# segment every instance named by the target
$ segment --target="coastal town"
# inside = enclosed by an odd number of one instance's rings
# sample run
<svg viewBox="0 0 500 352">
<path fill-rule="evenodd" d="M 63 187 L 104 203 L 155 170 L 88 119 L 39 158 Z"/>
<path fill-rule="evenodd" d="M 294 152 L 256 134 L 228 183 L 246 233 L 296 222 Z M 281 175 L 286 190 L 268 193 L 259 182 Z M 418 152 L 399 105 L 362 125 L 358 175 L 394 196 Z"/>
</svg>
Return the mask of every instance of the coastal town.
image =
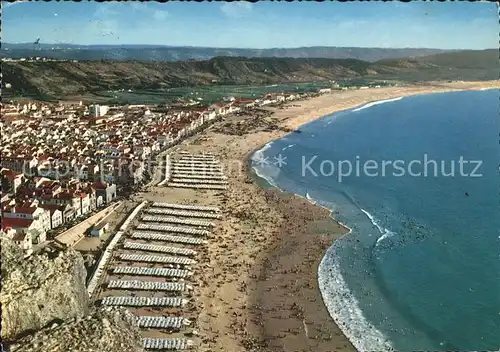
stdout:
<svg viewBox="0 0 500 352">
<path fill-rule="evenodd" d="M 0 63 L 0 162 L 1 348 L 8 352 L 301 352 L 500 351 L 500 306 L 497 273 L 498 211 L 497 172 L 499 142 L 496 136 L 500 82 L 498 74 L 498 6 L 486 2 L 362 4 L 295 2 L 171 2 L 114 1 L 96 2 L 2 0 Z"/>
<path fill-rule="evenodd" d="M 296 197 L 287 198 L 258 189 L 249 178 L 245 165 L 252 150 L 288 133 L 298 132 L 301 125 L 339 109 L 345 109 L 377 99 L 382 100 L 412 94 L 470 88 L 459 84 L 448 87 L 411 86 L 374 89 L 322 89 L 312 93 L 290 93 L 268 94 L 257 99 L 228 98 L 221 102 L 203 107 L 188 101 L 165 105 L 136 105 L 114 106 L 69 102 L 51 103 L 35 101 L 4 102 L 2 106 L 2 247 L 24 252 L 24 262 L 32 266 L 43 258 L 80 255 L 85 265 L 81 290 L 85 295 L 81 306 L 104 307 L 95 314 L 109 314 L 107 309 L 126 308 L 137 331 L 128 337 L 139 350 L 191 350 L 204 351 L 241 350 L 241 346 L 259 351 L 272 344 L 299 344 L 302 350 L 311 344 L 310 338 L 296 339 L 308 315 L 307 329 L 316 336 L 313 344 L 321 351 L 327 351 L 335 335 L 335 344 L 344 351 L 355 350 L 333 323 L 318 295 L 316 271 L 321 256 L 335 238 L 345 233 L 345 228 L 334 222 L 322 223 L 317 237 L 302 236 L 311 222 L 328 220 L 328 212 Z M 77 331 L 86 320 L 77 320 L 70 324 L 42 329 L 38 334 L 18 341 L 13 350 L 36 351 L 42 338 L 44 350 L 51 350 L 69 330 Z M 6 311 L 12 317 L 3 321 L 4 335 L 8 339 L 19 333 L 15 321 L 27 319 L 17 307 L 30 302 L 29 296 L 18 296 L 14 302 L 4 295 Z M 58 314 L 42 304 L 34 314 L 41 321 L 35 325 L 30 321 L 24 324 L 40 329 Z M 266 259 L 276 255 L 279 277 L 264 273 Z M 54 297 L 71 297 L 69 291 L 52 282 Z M 239 161 L 242 169 L 223 168 L 229 160 Z M 84 310 L 75 309 L 70 316 L 81 317 Z M 78 338 L 64 340 L 69 349 Z M 291 256 L 277 255 L 283 250 L 290 251 Z M 286 317 L 287 325 L 284 333 L 281 321 Z"/>
<path fill-rule="evenodd" d="M 215 221 L 222 216 L 217 206 L 199 206 L 182 201 L 176 204 L 165 202 L 176 198 L 175 194 L 157 195 L 150 187 L 221 192 L 227 188 L 227 182 L 217 155 L 201 153 L 196 155 L 180 154 L 177 161 L 166 164 L 165 156 L 183 141 L 219 121 L 239 116 L 259 118 L 271 114 L 265 109 L 275 109 L 285 104 L 329 93 L 331 89 L 322 89 L 317 92 L 268 94 L 257 99 L 226 98 L 223 102 L 201 107 L 191 102 L 180 102 L 170 105 L 136 105 L 114 106 L 69 102 L 51 103 L 36 101 L 2 102 L 2 197 L 1 238 L 16 245 L 23 252 L 26 262 L 33 256 L 71 248 L 85 256 L 86 282 L 89 298 L 104 306 L 124 306 L 133 311 L 141 328 L 146 329 L 142 342 L 145 348 L 160 349 L 175 346 L 180 349 L 188 348 L 197 340 L 195 326 L 190 327 L 189 340 L 177 332 L 197 319 L 198 306 L 181 295 L 192 297 L 192 286 L 182 282 L 188 278 L 195 283 L 205 280 L 192 270 L 197 247 L 206 244 Z M 202 202 L 203 195 L 191 196 L 191 202 Z M 170 256 L 148 255 L 152 252 L 166 254 Z M 145 200 L 137 198 L 138 194 L 146 195 Z M 154 281 L 140 281 L 145 276 Z M 153 291 L 153 296 L 141 294 Z M 143 261 L 149 266 L 140 266 Z"/>
<path fill-rule="evenodd" d="M 158 155 L 194 132 L 227 115 L 247 110 L 304 98 L 311 94 L 283 94 L 268 94 L 260 99 L 237 99 L 232 97 L 226 102 L 203 107 L 179 104 L 170 107 L 141 105 L 113 106 L 97 105 L 85 105 L 81 102 L 53 104 L 33 101 L 3 103 L 2 108 L 2 216 L 2 232 L 29 253 L 34 245 L 53 240 L 58 229 L 69 223 L 73 225 L 122 198 L 126 197 L 150 180 Z"/>
</svg>

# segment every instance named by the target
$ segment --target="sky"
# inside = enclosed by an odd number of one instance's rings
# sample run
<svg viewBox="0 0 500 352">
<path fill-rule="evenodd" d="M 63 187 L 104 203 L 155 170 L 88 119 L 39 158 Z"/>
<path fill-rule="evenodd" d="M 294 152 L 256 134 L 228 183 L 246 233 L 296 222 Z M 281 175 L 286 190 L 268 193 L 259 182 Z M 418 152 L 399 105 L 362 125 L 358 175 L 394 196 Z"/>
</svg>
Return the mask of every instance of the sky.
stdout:
<svg viewBox="0 0 500 352">
<path fill-rule="evenodd" d="M 40 43 L 105 44 L 145 44 L 183 46 L 250 48 L 265 48 L 317 46 L 404 48 L 476 49 L 498 48 L 499 32 L 498 10 L 495 3 L 481 2 L 345 2 L 262 2 L 253 3 L 241 1 L 233 2 L 174 2 L 168 3 L 146 2 L 110 2 L 106 3 L 88 2 L 23 2 L 7 3 L 2 0 L 2 43 L 29 43 L 41 37 Z"/>
</svg>

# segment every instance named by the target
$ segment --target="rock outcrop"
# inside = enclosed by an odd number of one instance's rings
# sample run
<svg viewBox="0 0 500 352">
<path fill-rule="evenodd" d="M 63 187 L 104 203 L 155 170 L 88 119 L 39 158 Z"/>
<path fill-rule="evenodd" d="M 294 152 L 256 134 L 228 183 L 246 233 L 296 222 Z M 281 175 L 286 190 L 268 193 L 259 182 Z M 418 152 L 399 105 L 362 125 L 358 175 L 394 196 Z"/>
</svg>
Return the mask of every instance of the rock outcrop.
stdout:
<svg viewBox="0 0 500 352">
<path fill-rule="evenodd" d="M 138 328 L 134 321 L 134 316 L 126 310 L 114 308 L 101 308 L 90 315 L 86 317 L 74 319 L 60 325 L 56 324 L 39 331 L 32 336 L 24 337 L 11 346 L 10 352 L 65 352 L 69 351 L 76 352 L 142 352 L 143 349 L 140 343 L 140 333 Z"/>
<path fill-rule="evenodd" d="M 51 322 L 64 320 L 87 315 L 89 308 L 89 300 L 85 285 L 86 272 L 82 256 L 72 249 L 35 254 L 23 259 L 23 251 L 10 240 L 2 238 L 1 242 L 2 266 L 1 270 L 2 278 L 2 289 L 0 295 L 0 302 L 2 306 L 2 329 L 1 336 L 3 340 L 13 340 L 20 336 L 42 328 Z"/>
</svg>

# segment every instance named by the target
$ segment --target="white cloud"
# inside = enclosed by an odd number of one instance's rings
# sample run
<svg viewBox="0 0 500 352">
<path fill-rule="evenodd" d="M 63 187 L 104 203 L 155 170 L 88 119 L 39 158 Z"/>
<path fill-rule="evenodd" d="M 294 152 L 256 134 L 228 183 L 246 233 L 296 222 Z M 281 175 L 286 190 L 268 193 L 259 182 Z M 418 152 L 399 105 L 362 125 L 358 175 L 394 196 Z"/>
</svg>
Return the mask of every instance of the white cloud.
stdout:
<svg viewBox="0 0 500 352">
<path fill-rule="evenodd" d="M 153 15 L 153 18 L 157 20 L 162 20 L 169 16 L 169 15 L 168 11 L 158 10 L 156 10 Z"/>
<path fill-rule="evenodd" d="M 98 17 L 100 18 L 113 16 L 119 14 L 119 8 L 122 4 L 121 3 L 111 2 L 106 2 L 104 3 L 100 3 L 96 10 L 94 14 L 94 17 Z"/>
<path fill-rule="evenodd" d="M 366 21 L 360 20 L 353 20 L 351 21 L 347 21 L 339 22 L 337 25 L 338 28 L 347 29 L 352 28 L 356 28 L 359 26 L 365 25 L 370 22 Z"/>
<path fill-rule="evenodd" d="M 252 3 L 244 1 L 236 1 L 232 2 L 227 2 L 222 5 L 221 5 L 220 9 L 227 17 L 234 18 L 239 18 L 243 17 L 252 11 L 252 7 L 253 7 Z"/>
<path fill-rule="evenodd" d="M 148 9 L 148 7 L 146 3 L 140 2 L 131 2 L 130 4 L 131 8 L 135 11 L 147 11 Z"/>
<path fill-rule="evenodd" d="M 153 19 L 158 20 L 164 20 L 169 15 L 168 11 L 155 9 L 150 7 L 149 7 L 147 3 L 135 2 L 131 3 L 132 11 L 139 12 L 144 15 L 149 17 L 150 15 Z"/>
<path fill-rule="evenodd" d="M 20 4 L 30 2 L 27 0 L 17 0 L 19 1 L 12 2 L 2 1 L 2 8 L 8 8 L 12 6 Z"/>
</svg>

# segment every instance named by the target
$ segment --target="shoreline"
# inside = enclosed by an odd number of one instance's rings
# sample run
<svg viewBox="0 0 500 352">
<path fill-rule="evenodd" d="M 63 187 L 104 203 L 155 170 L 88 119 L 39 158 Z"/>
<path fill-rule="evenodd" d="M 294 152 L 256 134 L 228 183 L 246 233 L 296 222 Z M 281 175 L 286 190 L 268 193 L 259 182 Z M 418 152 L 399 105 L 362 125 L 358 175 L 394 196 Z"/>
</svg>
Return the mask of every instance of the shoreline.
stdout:
<svg viewBox="0 0 500 352">
<path fill-rule="evenodd" d="M 259 176 L 251 167 L 248 171 L 255 183 L 262 182 L 266 184 L 267 192 L 274 192 L 273 205 L 280 207 L 279 197 L 291 205 L 286 208 L 303 207 L 304 211 L 319 217 L 319 221 L 324 221 L 322 231 L 312 231 L 299 234 L 305 241 L 297 247 L 295 241 L 293 248 L 296 254 L 296 258 L 291 260 L 296 263 L 302 257 L 314 257 L 309 263 L 308 269 L 304 268 L 294 273 L 299 277 L 292 277 L 290 281 L 295 281 L 296 288 L 302 287 L 302 282 L 313 279 L 314 283 L 308 282 L 309 288 L 313 288 L 312 292 L 302 296 L 302 300 L 319 300 L 313 307 L 309 305 L 306 309 L 302 309 L 303 302 L 293 302 L 294 306 L 305 315 L 302 321 L 306 340 L 286 344 L 286 341 L 275 349 L 268 351 L 298 351 L 297 344 L 301 347 L 300 351 L 320 351 L 329 352 L 333 346 L 336 351 L 357 351 L 353 344 L 342 329 L 336 323 L 331 316 L 326 307 L 320 287 L 320 282 L 318 274 L 326 253 L 336 241 L 352 232 L 350 228 L 334 218 L 332 210 L 298 194 L 291 193 L 271 184 Z M 279 253 L 288 248 L 287 244 L 290 240 L 290 233 L 286 232 L 286 237 L 280 239 L 281 243 L 271 250 L 267 252 L 260 266 L 265 267 L 269 261 L 277 261 Z M 303 343 L 311 338 L 309 332 L 311 328 L 321 332 L 320 343 Z M 261 297 L 254 297 L 254 302 L 262 306 L 262 298 L 275 304 L 277 304 L 265 294 Z M 251 166 L 251 158 L 254 152 L 262 148 L 258 148 L 247 155 Z M 261 337 L 265 339 L 269 339 L 268 335 L 264 330 Z M 311 320 L 306 323 L 308 312 L 312 315 Z M 310 219 L 305 219 L 306 225 L 311 225 Z M 295 222 L 303 219 L 295 218 Z M 332 342 L 332 335 L 336 337 Z M 281 211 L 286 214 L 286 209 Z M 287 319 L 292 319 L 291 315 Z M 296 330 L 293 334 L 297 334 Z M 317 335 L 314 339 L 318 339 Z"/>
<path fill-rule="evenodd" d="M 316 273 L 319 275 L 319 268 L 322 264 L 328 251 L 334 244 L 338 240 L 353 232 L 351 228 L 337 220 L 333 215 L 333 210 L 330 209 L 306 198 L 300 195 L 285 191 L 270 183 L 264 178 L 259 176 L 255 170 L 251 166 L 251 159 L 254 153 L 262 149 L 268 144 L 280 139 L 293 132 L 289 132 L 280 137 L 268 141 L 252 151 L 248 156 L 249 172 L 254 180 L 258 179 L 266 183 L 268 187 L 273 188 L 282 193 L 303 199 L 307 201 L 312 205 L 326 210 L 328 211 L 332 220 L 343 228 L 346 231 L 339 237 L 334 239 L 329 247 L 325 250 L 320 259 L 318 264 L 314 266 L 316 269 Z M 498 89 L 498 87 L 476 87 L 478 88 L 464 89 L 449 89 L 433 91 L 425 91 L 412 94 L 404 94 L 398 97 L 374 100 L 351 106 L 339 110 L 335 110 L 322 116 L 310 120 L 298 126 L 293 125 L 297 130 L 303 126 L 332 114 L 352 109 L 361 108 L 364 106 L 370 107 L 379 103 L 389 102 L 407 97 L 419 95 L 425 95 L 463 91 L 482 91 L 494 89 Z M 352 348 L 356 350 L 354 346 L 354 342 L 344 333 L 350 329 L 340 328 L 332 316 L 332 323 L 336 325 L 342 332 L 344 336 L 349 342 Z M 326 305 L 323 299 L 323 294 L 318 286 L 319 294 L 327 310 Z M 318 277 L 318 285 L 320 280 L 319 276 Z"/>
<path fill-rule="evenodd" d="M 265 145 L 254 149 L 247 155 L 246 159 L 246 163 L 248 168 L 248 172 L 253 181 L 258 186 L 267 190 L 274 189 L 282 193 L 291 195 L 306 201 L 315 206 L 325 210 L 329 212 L 331 219 L 337 223 L 345 229 L 346 235 L 352 231 L 352 229 L 338 220 L 333 216 L 333 211 L 327 207 L 319 204 L 302 196 L 297 194 L 291 193 L 271 184 L 266 180 L 258 175 L 254 169 L 251 166 L 252 161 L 251 158 L 254 154 L 256 152 L 263 148 Z M 265 183 L 265 186 L 261 186 L 259 182 Z"/>
<path fill-rule="evenodd" d="M 476 89 L 500 87 L 500 81 L 487 82 L 471 82 L 384 88 L 365 90 L 339 91 L 306 100 L 289 102 L 282 108 L 266 108 L 228 117 L 182 144 L 180 148 L 192 153 L 211 152 L 218 155 L 223 165 L 230 165 L 225 172 L 229 182 L 229 189 L 223 193 L 210 193 L 202 191 L 189 192 L 166 188 L 154 187 L 155 199 L 169 198 L 173 201 L 195 200 L 201 204 L 220 204 L 224 217 L 216 227 L 203 255 L 203 269 L 198 273 L 200 280 L 196 282 L 195 292 L 197 309 L 200 313 L 195 325 L 203 342 L 198 351 L 216 351 L 241 352 L 252 349 L 256 351 L 312 351 L 316 352 L 355 351 L 352 345 L 335 323 L 326 308 L 318 284 L 318 267 L 326 252 L 337 238 L 346 234 L 347 230 L 334 220 L 330 210 L 317 206 L 308 200 L 274 189 L 263 189 L 251 176 L 252 169 L 249 160 L 252 154 L 268 143 L 289 134 L 285 129 L 296 129 L 307 123 L 333 113 L 377 101 L 403 96 Z"/>
</svg>

